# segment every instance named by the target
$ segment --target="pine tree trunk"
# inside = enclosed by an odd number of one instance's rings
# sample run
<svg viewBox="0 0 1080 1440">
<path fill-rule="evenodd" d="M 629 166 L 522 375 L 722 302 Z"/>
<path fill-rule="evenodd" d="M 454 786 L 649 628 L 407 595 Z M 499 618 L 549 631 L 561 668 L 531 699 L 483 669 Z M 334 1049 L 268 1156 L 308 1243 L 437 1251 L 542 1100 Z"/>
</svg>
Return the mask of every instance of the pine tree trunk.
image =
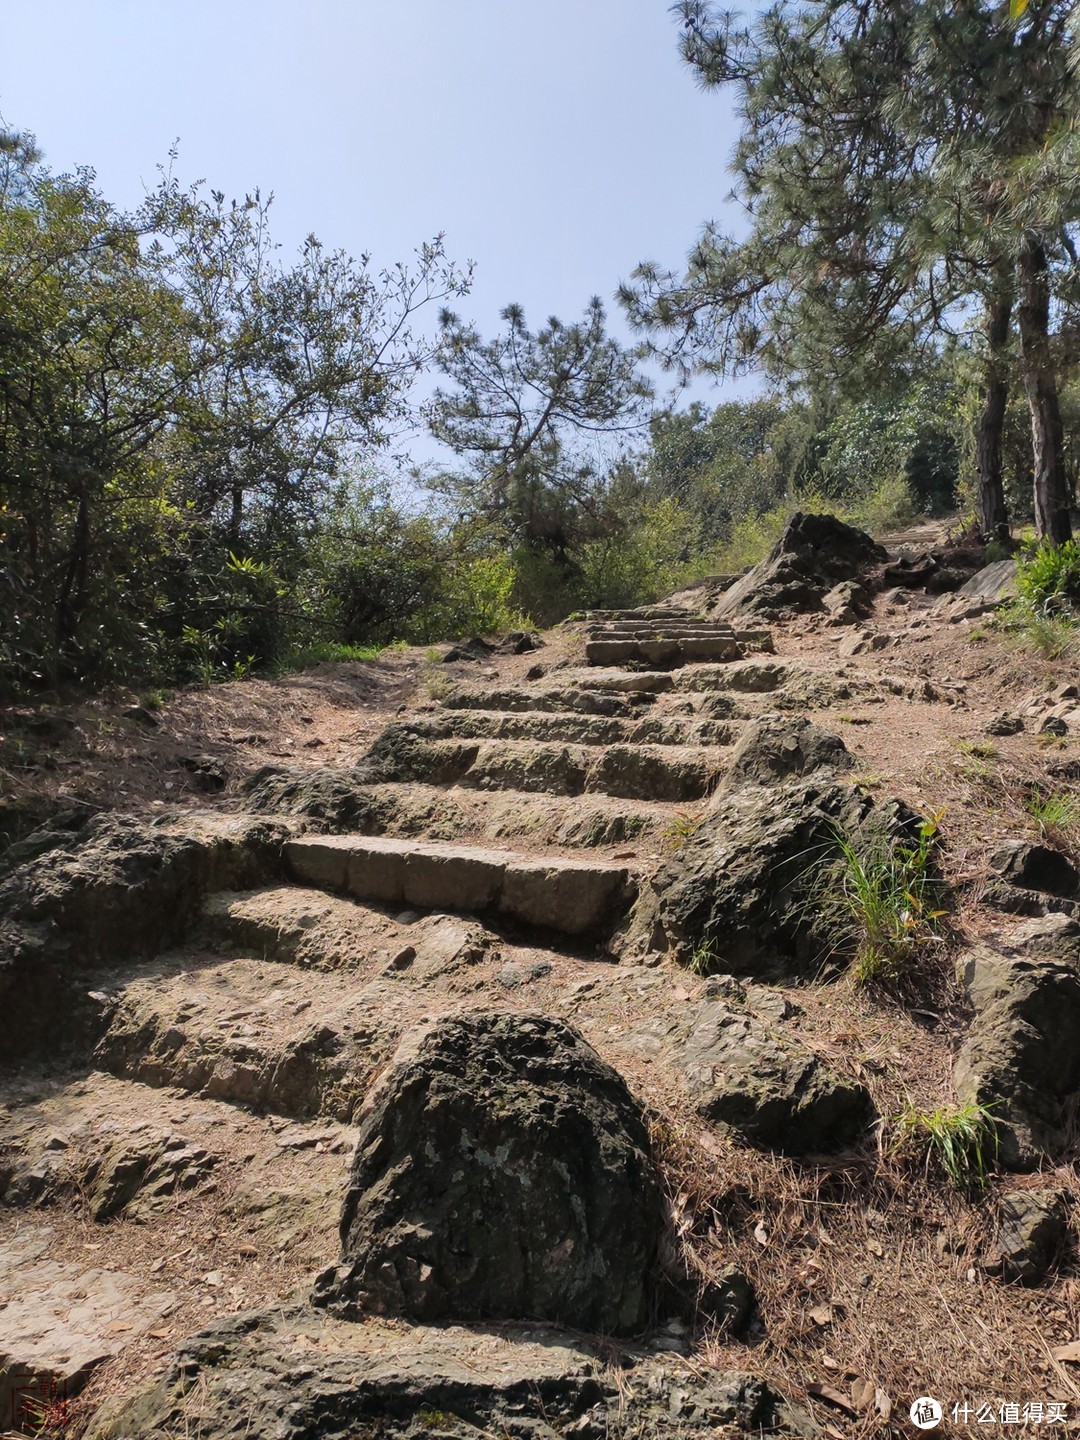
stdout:
<svg viewBox="0 0 1080 1440">
<path fill-rule="evenodd" d="M 1003 433 L 1008 394 L 1004 351 L 1008 338 L 1012 307 L 1012 296 L 1004 289 L 988 297 L 984 325 L 988 348 L 983 393 L 983 406 L 976 431 L 976 464 L 978 484 L 978 511 L 980 532 L 989 540 L 1008 541 L 1009 525 L 1003 478 Z"/>
<path fill-rule="evenodd" d="M 1046 250 L 1036 237 L 1028 233 L 1022 241 L 1019 258 L 1019 321 L 1023 375 L 1032 419 L 1035 517 L 1037 536 L 1057 546 L 1072 538 L 1068 488 L 1064 460 L 1064 434 L 1049 334 L 1049 280 Z"/>
</svg>

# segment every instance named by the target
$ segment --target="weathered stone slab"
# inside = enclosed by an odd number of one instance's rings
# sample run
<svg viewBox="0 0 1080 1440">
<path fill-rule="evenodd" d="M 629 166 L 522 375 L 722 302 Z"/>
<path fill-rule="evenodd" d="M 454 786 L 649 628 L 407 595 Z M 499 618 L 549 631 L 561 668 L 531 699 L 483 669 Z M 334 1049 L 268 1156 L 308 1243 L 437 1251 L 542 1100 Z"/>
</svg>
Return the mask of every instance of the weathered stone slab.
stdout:
<svg viewBox="0 0 1080 1440">
<path fill-rule="evenodd" d="M 186 1342 L 165 1377 L 139 1396 L 110 1400 L 91 1421 L 85 1440 L 187 1440 L 231 1436 L 263 1440 L 308 1440 L 315 1434 L 338 1437 L 376 1435 L 385 1440 L 416 1440 L 420 1435 L 472 1440 L 479 1436 L 603 1435 L 609 1440 L 709 1440 L 728 1434 L 817 1433 L 810 1417 L 753 1374 L 682 1365 L 670 1355 L 650 1356 L 643 1347 L 616 1351 L 608 1339 L 602 1349 L 569 1332 L 535 1325 L 498 1328 L 429 1327 L 372 1320 L 350 1323 L 306 1306 L 279 1306 L 222 1321 Z"/>
<path fill-rule="evenodd" d="M 624 867 L 562 858 L 533 859 L 505 851 L 400 840 L 383 837 L 301 837 L 286 846 L 286 862 L 292 877 L 304 883 L 345 891 L 359 898 L 431 909 L 498 912 L 510 918 L 574 935 L 599 931 L 619 917 L 632 895 L 628 872 Z"/>
<path fill-rule="evenodd" d="M 97 1366 L 118 1353 L 175 1307 L 178 1297 L 164 1289 L 147 1292 L 144 1285 L 123 1271 L 85 1267 L 63 1253 L 51 1253 L 48 1228 L 31 1234 L 21 1232 L 0 1243 L 0 1418 L 29 1434 L 37 1430 L 43 1408 L 75 1396 Z"/>
<path fill-rule="evenodd" d="M 93 1054 L 100 1069 L 153 1086 L 172 1086 L 211 1098 L 300 1119 L 327 1116 L 347 1122 L 360 1101 L 372 1068 L 384 1058 L 395 1041 L 392 979 L 344 987 L 338 977 L 240 957 L 211 965 L 178 956 L 169 966 L 160 965 L 152 975 L 135 974 L 116 994 L 108 1026 Z"/>
<path fill-rule="evenodd" d="M 871 1119 L 872 1107 L 866 1087 L 834 1073 L 804 1045 L 741 1006 L 716 998 L 692 1009 L 678 1022 L 656 1021 L 653 1028 L 662 1034 L 662 1055 L 678 1069 L 700 1115 L 754 1146 L 795 1154 L 830 1153 L 857 1140 Z"/>
</svg>

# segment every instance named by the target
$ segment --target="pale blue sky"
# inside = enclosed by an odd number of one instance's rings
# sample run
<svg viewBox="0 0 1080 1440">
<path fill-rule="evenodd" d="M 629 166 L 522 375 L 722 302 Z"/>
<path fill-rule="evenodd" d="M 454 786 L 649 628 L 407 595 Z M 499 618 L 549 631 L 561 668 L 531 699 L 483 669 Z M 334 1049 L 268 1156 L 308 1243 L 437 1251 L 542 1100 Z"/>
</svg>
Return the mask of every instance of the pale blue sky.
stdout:
<svg viewBox="0 0 1080 1440">
<path fill-rule="evenodd" d="M 176 139 L 181 181 L 203 177 L 230 196 L 258 187 L 275 193 L 273 233 L 291 249 L 311 230 L 329 245 L 370 252 L 378 266 L 406 257 L 423 240 L 443 230 L 451 257 L 477 262 L 475 292 L 457 307 L 491 334 L 507 301 L 520 301 L 533 325 L 552 313 L 571 319 L 598 292 L 620 326 L 611 292 L 641 258 L 680 262 L 707 218 L 738 224 L 738 212 L 725 204 L 736 125 L 727 96 L 700 93 L 677 55 L 677 28 L 664 0 L 408 0 L 216 0 L 44 0 L 42 5 L 10 7 L 4 19 L 0 112 L 9 125 L 34 131 L 53 168 L 92 164 L 106 194 L 120 204 L 135 203 Z"/>
</svg>

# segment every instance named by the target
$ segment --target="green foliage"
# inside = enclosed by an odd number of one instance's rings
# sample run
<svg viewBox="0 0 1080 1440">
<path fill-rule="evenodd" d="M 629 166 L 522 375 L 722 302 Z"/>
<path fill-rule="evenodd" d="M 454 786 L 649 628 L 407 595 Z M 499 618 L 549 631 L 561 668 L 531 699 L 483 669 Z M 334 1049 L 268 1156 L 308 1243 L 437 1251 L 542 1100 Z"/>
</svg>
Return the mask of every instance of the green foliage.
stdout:
<svg viewBox="0 0 1080 1440">
<path fill-rule="evenodd" d="M 704 558 L 698 554 L 696 565 L 692 555 L 691 540 L 692 522 L 673 497 L 645 501 L 629 513 L 625 524 L 611 527 L 606 535 L 583 546 L 580 562 L 580 574 L 575 587 L 583 608 L 630 608 L 664 596 L 704 572 Z"/>
<path fill-rule="evenodd" d="M 827 490 L 861 512 L 864 527 L 878 531 L 884 523 L 903 522 L 925 512 L 948 510 L 954 502 L 959 460 L 955 435 L 956 397 L 953 385 L 944 375 L 935 381 L 918 380 L 894 396 L 868 398 L 843 406 L 824 432 L 820 471 Z"/>
<path fill-rule="evenodd" d="M 1075 842 L 1080 821 L 1080 802 L 1075 795 L 1056 791 L 1046 792 L 1035 786 L 1025 795 L 1025 808 L 1037 827 L 1040 836 L 1068 847 Z"/>
<path fill-rule="evenodd" d="M 918 382 L 980 314 L 982 332 L 970 348 L 979 413 L 969 407 L 968 490 L 988 531 L 999 532 L 1005 521 L 1001 457 L 1010 387 L 1026 391 L 1030 422 L 1025 473 L 1032 478 L 1037 529 L 1060 542 L 1070 534 L 1066 452 L 1057 380 L 1073 357 L 1051 332 L 1051 321 L 1076 301 L 1075 227 L 1080 220 L 1080 186 L 1075 134 L 1080 101 L 1072 0 L 1053 0 L 1028 8 L 948 4 L 782 0 L 745 18 L 706 0 L 679 0 L 682 55 L 705 87 L 732 87 L 742 126 L 732 168 L 749 226 L 736 237 L 709 223 L 682 268 L 643 262 L 619 293 L 632 324 L 651 335 L 663 361 L 685 376 L 695 369 L 730 375 L 761 367 L 781 384 L 794 380 L 813 396 L 830 387 L 853 397 L 877 394 L 898 374 Z M 945 503 L 956 471 L 958 437 L 945 434 L 940 442 L 920 444 L 905 475 L 920 507 Z"/>
<path fill-rule="evenodd" d="M 1080 609 L 1080 547 L 1075 540 L 1070 540 L 1057 547 L 1044 542 L 1028 548 L 1018 560 L 1017 575 L 1017 587 L 1020 598 L 1033 610 L 1047 615 L 1064 614 Z"/>
<path fill-rule="evenodd" d="M 465 291 L 469 279 L 447 263 L 439 241 L 420 249 L 414 266 L 378 272 L 309 238 L 294 263 L 284 263 L 268 232 L 268 205 L 256 194 L 231 205 L 217 192 L 180 188 L 167 173 L 136 211 L 122 213 L 101 194 L 91 170 L 56 176 L 26 139 L 7 135 L 0 144 L 0 590 L 4 610 L 0 654 L 7 688 L 235 675 L 273 662 L 297 637 L 289 631 L 304 614 L 303 580 L 307 549 L 347 471 L 386 443 L 391 428 L 408 414 L 408 387 L 432 348 L 410 331 L 418 307 Z"/>
<path fill-rule="evenodd" d="M 505 332 L 488 342 L 452 312 L 443 311 L 439 366 L 455 388 L 437 391 L 428 417 L 432 432 L 468 464 L 465 471 L 439 476 L 432 483 L 465 516 L 488 525 L 498 524 L 511 542 L 544 553 L 571 571 L 579 544 L 604 530 L 597 513 L 604 485 L 604 466 L 597 450 L 598 438 L 639 430 L 651 389 L 639 367 L 639 353 L 622 347 L 606 333 L 606 315 L 599 299 L 592 299 L 581 322 L 567 325 L 552 316 L 538 331 L 529 331 L 519 305 L 504 308 Z"/>
<path fill-rule="evenodd" d="M 705 818 L 704 812 L 680 812 L 665 826 L 662 832 L 662 836 L 666 843 L 673 849 L 681 848 L 687 841 L 693 837 Z"/>
<path fill-rule="evenodd" d="M 995 1163 L 998 1150 L 997 1123 L 990 1112 L 993 1107 L 968 1104 L 925 1110 L 910 1104 L 895 1118 L 894 1153 L 916 1153 L 924 1158 L 927 1165 L 936 1161 L 954 1187 L 968 1195 L 977 1195 L 986 1189 Z"/>
<path fill-rule="evenodd" d="M 842 862 L 838 896 L 831 881 L 826 903 L 838 903 L 852 925 L 857 946 L 852 973 L 859 984 L 892 983 L 903 978 L 922 949 L 938 937 L 939 923 L 945 912 L 940 908 L 941 884 L 936 872 L 935 856 L 940 842 L 940 814 L 923 821 L 913 844 L 900 838 L 880 839 L 874 846 L 857 848 L 850 837 L 838 831 L 836 837 Z"/>
<path fill-rule="evenodd" d="M 1042 543 L 1030 546 L 1018 559 L 1017 579 L 1018 599 L 1000 610 L 990 622 L 994 628 L 1047 659 L 1061 659 L 1080 652 L 1080 548 L 1074 540 L 1058 546 Z"/>
</svg>

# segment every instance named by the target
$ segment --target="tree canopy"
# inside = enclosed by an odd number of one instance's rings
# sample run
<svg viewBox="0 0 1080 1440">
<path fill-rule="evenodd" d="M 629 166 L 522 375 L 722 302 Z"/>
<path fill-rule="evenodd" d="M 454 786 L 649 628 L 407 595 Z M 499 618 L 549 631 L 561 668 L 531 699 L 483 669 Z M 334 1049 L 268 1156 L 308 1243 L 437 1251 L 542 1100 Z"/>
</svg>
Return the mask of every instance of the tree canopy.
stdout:
<svg viewBox="0 0 1080 1440">
<path fill-rule="evenodd" d="M 730 372 L 758 363 L 813 390 L 827 378 L 850 390 L 902 373 L 916 376 L 945 338 L 961 334 L 984 355 L 985 432 L 980 461 L 985 529 L 1001 522 L 1000 461 L 1003 385 L 1020 378 L 1028 395 L 1033 427 L 1036 512 L 1040 532 L 1057 541 L 1069 532 L 1068 499 L 1056 397 L 1058 360 L 1051 334 L 1056 304 L 1068 305 L 1075 280 L 1071 231 L 1080 214 L 1074 134 L 1078 95 L 1067 4 L 1044 0 L 1016 21 L 1002 5 L 909 4 L 887 0 L 780 0 L 748 27 L 699 0 L 677 5 L 684 57 L 703 85 L 735 87 L 744 123 L 733 167 L 750 232 L 737 238 L 708 225 L 682 272 L 644 263 L 621 294 L 632 321 L 655 336 L 667 363 Z M 1021 343 L 1015 360 L 1008 345 L 1014 318 Z"/>
</svg>

